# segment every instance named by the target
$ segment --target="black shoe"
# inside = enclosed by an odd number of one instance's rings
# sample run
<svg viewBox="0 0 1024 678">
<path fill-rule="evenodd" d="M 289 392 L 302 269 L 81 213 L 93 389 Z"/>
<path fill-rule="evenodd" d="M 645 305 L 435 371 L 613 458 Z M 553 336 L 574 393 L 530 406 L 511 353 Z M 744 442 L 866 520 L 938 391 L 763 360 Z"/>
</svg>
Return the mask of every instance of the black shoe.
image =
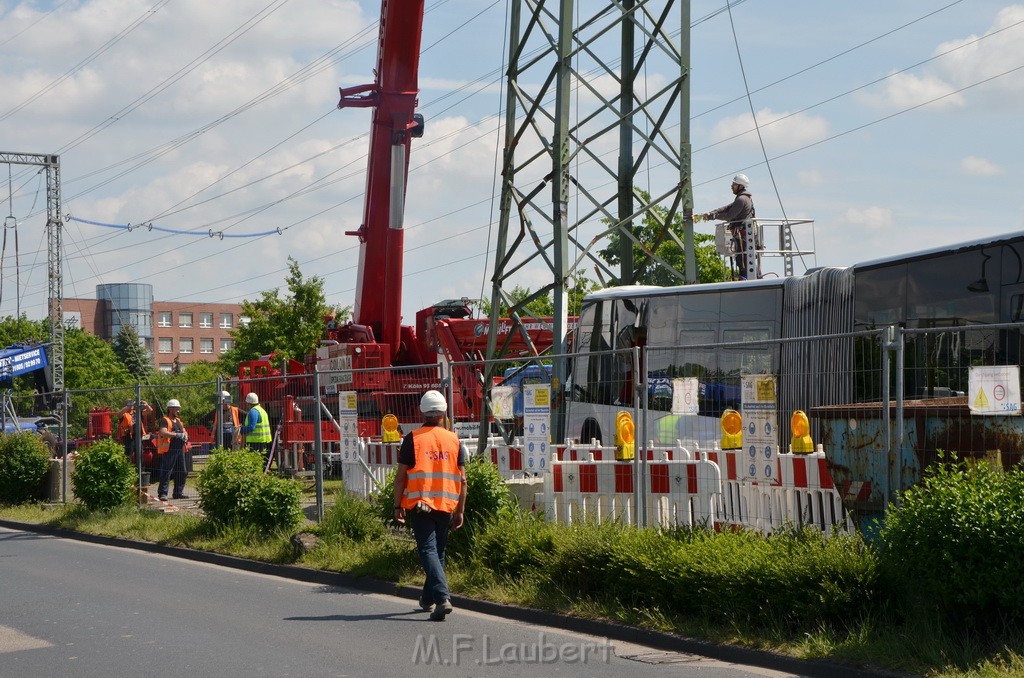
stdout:
<svg viewBox="0 0 1024 678">
<path fill-rule="evenodd" d="M 185 497 L 185 495 L 181 494 L 183 495 L 173 495 L 172 499 L 178 499 L 178 500 L 186 498 Z"/>
<path fill-rule="evenodd" d="M 421 597 L 418 602 L 419 607 L 424 611 L 431 611 L 434 607 L 434 603 L 427 598 Z"/>
<path fill-rule="evenodd" d="M 441 603 L 436 605 L 434 610 L 429 617 L 430 621 L 445 621 L 445 617 L 453 611 L 453 609 L 450 600 L 445 600 Z"/>
</svg>

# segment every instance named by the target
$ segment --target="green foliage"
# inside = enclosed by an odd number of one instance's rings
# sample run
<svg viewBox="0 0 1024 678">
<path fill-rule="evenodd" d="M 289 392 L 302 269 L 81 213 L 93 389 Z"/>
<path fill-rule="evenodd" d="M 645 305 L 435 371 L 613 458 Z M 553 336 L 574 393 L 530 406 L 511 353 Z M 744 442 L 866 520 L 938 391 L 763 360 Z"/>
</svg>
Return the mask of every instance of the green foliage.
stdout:
<svg viewBox="0 0 1024 678">
<path fill-rule="evenodd" d="M 136 480 L 136 470 L 125 454 L 122 445 L 113 440 L 108 439 L 99 441 L 87 447 L 78 454 L 71 476 L 75 494 L 89 510 L 107 510 L 133 503 L 135 496 L 133 487 Z"/>
<path fill-rule="evenodd" d="M 537 514 L 517 511 L 503 511 L 477 535 L 474 545 L 474 556 L 496 574 L 514 577 L 543 569 L 547 560 L 554 549 L 556 526 Z"/>
<path fill-rule="evenodd" d="M 0 435 L 0 504 L 20 504 L 39 498 L 42 484 L 49 467 L 49 455 L 46 446 L 37 434 L 30 432 L 19 432 Z"/>
<path fill-rule="evenodd" d="M 152 373 L 151 357 L 143 346 L 135 327 L 129 324 L 124 324 L 112 342 L 112 348 L 116 356 L 136 381 L 143 381 Z"/>
<path fill-rule="evenodd" d="M 357 542 L 374 540 L 383 537 L 387 531 L 385 523 L 372 505 L 368 502 L 341 491 L 336 496 L 334 505 L 327 510 L 318 529 L 319 535 L 329 540 L 340 538 Z"/>
<path fill-rule="evenodd" d="M 372 493 L 369 499 L 369 503 L 373 515 L 377 517 L 384 525 L 394 525 L 394 483 L 396 474 L 396 470 L 392 469 L 387 474 L 379 490 Z"/>
<path fill-rule="evenodd" d="M 263 292 L 261 298 L 255 301 L 243 300 L 241 314 L 250 320 L 230 333 L 234 341 L 234 347 L 221 357 L 221 363 L 228 372 L 235 373 L 238 363 L 274 353 L 280 358 L 291 358 L 300 360 L 314 349 L 324 332 L 324 316 L 335 315 L 339 321 L 347 317 L 348 309 L 334 309 L 327 304 L 324 293 L 324 280 L 317 276 L 304 278 L 297 262 L 289 256 L 288 294 L 281 298 L 278 289 Z"/>
<path fill-rule="evenodd" d="M 461 551 L 463 555 L 469 555 L 476 535 L 484 530 L 488 523 L 518 507 L 516 500 L 509 492 L 496 466 L 485 456 L 470 456 L 465 468 L 467 491 L 467 499 L 463 527 L 450 535 L 449 542 L 454 553 Z"/>
<path fill-rule="evenodd" d="M 681 273 L 685 274 L 685 253 L 682 247 L 668 235 L 668 229 L 676 234 L 681 243 L 683 236 L 683 226 L 680 214 L 676 214 L 668 224 L 668 209 L 659 205 L 651 205 L 640 224 L 633 223 L 632 234 L 643 246 L 633 243 L 634 283 L 667 286 L 684 284 L 682 280 L 652 257 L 651 252 Z M 726 278 L 726 269 L 722 260 L 717 254 L 713 235 L 695 233 L 694 240 L 698 283 L 723 282 Z M 620 266 L 622 234 L 617 231 L 608 236 L 606 248 L 598 251 L 599 256 L 612 266 Z M 649 194 L 641 191 L 636 203 L 637 209 L 650 202 Z"/>
<path fill-rule="evenodd" d="M 302 494 L 300 483 L 275 476 L 263 474 L 263 457 L 261 453 L 245 449 L 237 451 L 215 450 L 200 473 L 197 481 L 200 497 L 200 506 L 209 520 L 220 525 L 246 525 L 265 530 L 286 529 L 296 526 L 302 518 L 301 504 Z"/>
<path fill-rule="evenodd" d="M 583 298 L 588 293 L 601 287 L 597 283 L 589 279 L 582 272 L 578 271 L 570 276 L 570 284 L 567 291 L 567 315 L 572 316 L 579 316 Z M 530 301 L 523 308 L 518 311 L 521 317 L 550 317 L 554 315 L 554 305 L 552 295 L 548 292 Z M 531 289 L 517 285 L 507 294 L 513 305 L 524 301 L 534 294 Z M 482 299 L 479 305 L 482 315 L 489 317 L 492 306 L 491 301 L 487 299 Z M 503 304 L 500 309 L 502 318 L 509 316 L 509 306 Z"/>
<path fill-rule="evenodd" d="M 933 464 L 926 472 L 922 482 L 903 493 L 900 502 L 893 506 L 881 530 L 882 554 L 888 570 L 898 572 L 912 601 L 925 601 L 936 606 L 949 622 L 966 631 L 985 631 L 1005 622 L 1024 622 L 1024 584 L 1019 575 L 1019 565 L 1024 549 L 1024 472 L 1019 467 L 1005 473 L 985 463 L 970 463 L 952 456 L 948 463 Z"/>
</svg>

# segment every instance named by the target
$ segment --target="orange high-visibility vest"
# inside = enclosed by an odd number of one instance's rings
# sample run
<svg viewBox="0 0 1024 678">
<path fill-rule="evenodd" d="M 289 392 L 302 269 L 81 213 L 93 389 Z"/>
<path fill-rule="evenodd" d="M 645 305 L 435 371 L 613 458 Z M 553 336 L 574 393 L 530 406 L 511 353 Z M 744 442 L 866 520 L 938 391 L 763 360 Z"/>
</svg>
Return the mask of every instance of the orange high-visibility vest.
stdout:
<svg viewBox="0 0 1024 678">
<path fill-rule="evenodd" d="M 239 414 L 239 409 L 234 406 L 229 406 L 231 414 L 231 419 L 234 427 L 238 427 L 240 423 Z M 223 409 L 221 408 L 215 414 L 215 428 L 219 427 L 223 425 Z"/>
<path fill-rule="evenodd" d="M 118 440 L 124 440 L 131 437 L 133 435 L 134 423 L 132 413 L 129 411 L 123 413 L 119 422 L 117 430 L 117 436 Z"/>
<path fill-rule="evenodd" d="M 431 509 L 449 513 L 453 512 L 458 504 L 463 482 L 462 475 L 458 465 L 460 443 L 456 434 L 437 426 L 426 426 L 412 431 L 415 457 L 415 465 L 407 471 L 407 486 L 400 505 L 407 509 L 413 509 L 420 500 L 428 505 Z"/>
<path fill-rule="evenodd" d="M 155 441 L 156 451 L 158 455 L 162 455 L 168 452 L 170 448 L 172 437 L 158 436 Z M 166 416 L 161 419 L 165 426 L 161 426 L 161 428 L 166 427 L 168 431 L 173 431 L 174 422 L 181 424 L 181 431 L 184 432 L 184 426 L 179 417 L 173 420 Z"/>
</svg>

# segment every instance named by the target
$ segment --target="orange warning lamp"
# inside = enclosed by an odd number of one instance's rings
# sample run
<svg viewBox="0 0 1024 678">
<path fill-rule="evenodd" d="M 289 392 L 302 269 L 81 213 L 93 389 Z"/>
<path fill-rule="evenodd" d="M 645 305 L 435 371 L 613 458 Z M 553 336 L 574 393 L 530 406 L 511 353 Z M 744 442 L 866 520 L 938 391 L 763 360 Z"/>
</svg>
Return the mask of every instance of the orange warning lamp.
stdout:
<svg viewBox="0 0 1024 678">
<path fill-rule="evenodd" d="M 721 445 L 721 450 L 738 449 L 742 447 L 742 418 L 739 412 L 732 409 L 728 409 L 723 412 L 720 421 L 720 427 L 722 432 Z"/>
<path fill-rule="evenodd" d="M 381 419 L 382 435 L 382 443 L 396 443 L 401 441 L 401 435 L 398 431 L 398 420 L 396 416 L 392 414 L 387 414 Z"/>
<path fill-rule="evenodd" d="M 790 423 L 792 435 L 790 447 L 791 454 L 809 454 L 814 452 L 814 444 L 810 434 L 809 420 L 806 414 L 802 410 L 798 410 L 793 413 Z"/>
<path fill-rule="evenodd" d="M 631 414 L 626 411 L 621 411 L 616 415 L 615 432 L 615 456 L 616 460 L 632 460 L 635 456 L 635 426 Z"/>
</svg>

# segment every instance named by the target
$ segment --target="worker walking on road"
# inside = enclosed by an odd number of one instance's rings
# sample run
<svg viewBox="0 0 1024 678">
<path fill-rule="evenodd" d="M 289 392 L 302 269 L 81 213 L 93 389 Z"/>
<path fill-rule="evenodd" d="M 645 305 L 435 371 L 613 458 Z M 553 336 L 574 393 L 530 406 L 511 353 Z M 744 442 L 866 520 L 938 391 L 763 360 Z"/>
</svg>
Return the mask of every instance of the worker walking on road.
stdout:
<svg viewBox="0 0 1024 678">
<path fill-rule="evenodd" d="M 398 454 L 398 466 L 394 484 L 394 517 L 397 522 L 404 523 L 408 519 L 416 539 L 420 562 L 427 576 L 419 602 L 421 609 L 431 610 L 430 621 L 443 621 L 452 610 L 450 594 L 444 569 L 445 555 L 449 529 L 459 529 L 463 524 L 467 490 L 464 469 L 468 453 L 455 434 L 440 426 L 447 413 L 447 404 L 441 392 L 430 390 L 421 397 L 420 407 L 425 424 L 404 437 Z"/>
<path fill-rule="evenodd" d="M 735 197 L 734 201 L 730 204 L 703 214 L 705 220 L 721 220 L 727 222 L 726 228 L 731 235 L 734 258 L 741 278 L 746 278 L 748 274 L 748 256 L 755 256 L 755 277 L 760 278 L 760 258 L 756 251 L 760 246 L 759 238 L 754 224 L 750 223 L 755 217 L 755 210 L 751 193 L 749 192 L 750 180 L 745 174 L 736 174 L 732 181 L 731 190 Z M 755 244 L 755 251 L 747 253 L 747 228 L 754 228 Z"/>
<path fill-rule="evenodd" d="M 238 431 L 244 438 L 245 446 L 251 450 L 263 453 L 265 465 L 269 462 L 270 458 L 272 437 L 269 417 L 267 413 L 259 404 L 259 399 L 257 393 L 249 392 L 244 401 L 248 409 L 245 422 Z"/>
<path fill-rule="evenodd" d="M 188 439 L 188 434 L 182 421 L 179 417 L 180 403 L 175 399 L 169 399 L 166 404 L 166 415 L 160 421 L 160 428 L 156 436 L 156 447 L 160 462 L 160 476 L 158 490 L 159 500 L 166 500 L 171 478 L 174 480 L 173 499 L 184 499 L 184 490 L 187 475 L 184 456 Z"/>
</svg>

